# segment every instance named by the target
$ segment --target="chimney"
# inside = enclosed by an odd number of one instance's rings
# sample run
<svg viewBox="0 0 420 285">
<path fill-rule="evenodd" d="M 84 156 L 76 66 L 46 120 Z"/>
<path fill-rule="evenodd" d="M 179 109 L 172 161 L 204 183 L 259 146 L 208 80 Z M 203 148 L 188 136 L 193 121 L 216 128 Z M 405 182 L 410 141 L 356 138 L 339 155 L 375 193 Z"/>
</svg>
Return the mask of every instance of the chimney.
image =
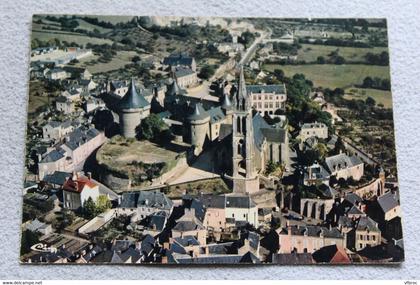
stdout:
<svg viewBox="0 0 420 285">
<path fill-rule="evenodd" d="M 87 172 L 87 176 L 90 181 L 92 177 L 92 173 L 91 172 Z"/>
</svg>

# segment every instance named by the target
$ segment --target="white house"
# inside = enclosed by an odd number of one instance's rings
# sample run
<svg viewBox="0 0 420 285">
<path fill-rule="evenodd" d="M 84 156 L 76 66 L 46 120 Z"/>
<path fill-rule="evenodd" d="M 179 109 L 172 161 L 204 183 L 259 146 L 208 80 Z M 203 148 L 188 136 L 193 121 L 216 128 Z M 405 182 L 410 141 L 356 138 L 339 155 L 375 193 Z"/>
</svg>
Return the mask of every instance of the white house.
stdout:
<svg viewBox="0 0 420 285">
<path fill-rule="evenodd" d="M 360 158 L 354 155 L 350 156 L 344 153 L 340 153 L 340 154 L 332 156 L 326 158 L 325 161 L 329 170 L 331 174 L 336 176 L 337 180 L 341 178 L 347 179 L 350 177 L 357 181 L 360 180 L 363 175 L 364 171 L 364 165 Z"/>
<path fill-rule="evenodd" d="M 64 183 L 63 188 L 63 202 L 64 208 L 75 210 L 83 206 L 84 202 L 91 198 L 95 203 L 99 196 L 99 186 L 89 177 L 82 176 L 74 173 L 73 177 L 71 177 Z"/>
<path fill-rule="evenodd" d="M 308 138 L 313 137 L 315 137 L 323 139 L 327 139 L 328 137 L 328 127 L 323 123 L 315 122 L 313 123 L 306 123 L 302 125 L 301 130 L 299 135 L 302 141 L 304 141 Z"/>
</svg>

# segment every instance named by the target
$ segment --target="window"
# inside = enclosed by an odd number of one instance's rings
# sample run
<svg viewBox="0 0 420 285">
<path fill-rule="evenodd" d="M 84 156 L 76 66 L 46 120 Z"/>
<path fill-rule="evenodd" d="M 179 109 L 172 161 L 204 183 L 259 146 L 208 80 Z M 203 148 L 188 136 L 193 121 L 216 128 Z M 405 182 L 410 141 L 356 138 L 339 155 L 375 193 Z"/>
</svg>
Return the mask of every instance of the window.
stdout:
<svg viewBox="0 0 420 285">
<path fill-rule="evenodd" d="M 234 214 L 232 212 L 232 218 L 234 218 Z"/>
<path fill-rule="evenodd" d="M 363 240 L 363 235 L 360 235 L 360 240 Z"/>
<path fill-rule="evenodd" d="M 372 239 L 374 242 L 376 239 L 376 238 L 373 234 Z"/>
</svg>

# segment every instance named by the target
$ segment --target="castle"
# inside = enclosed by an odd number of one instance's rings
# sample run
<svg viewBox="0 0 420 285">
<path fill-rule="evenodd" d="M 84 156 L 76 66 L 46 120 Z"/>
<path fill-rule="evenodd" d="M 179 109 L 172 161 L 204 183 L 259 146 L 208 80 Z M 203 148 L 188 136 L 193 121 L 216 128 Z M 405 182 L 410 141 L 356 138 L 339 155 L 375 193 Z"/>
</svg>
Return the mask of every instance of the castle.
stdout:
<svg viewBox="0 0 420 285">
<path fill-rule="evenodd" d="M 231 96 L 225 92 L 221 98 L 220 102 L 210 102 L 187 96 L 187 91 L 179 87 L 175 79 L 168 86 L 163 99 L 165 112 L 172 123 L 172 130 L 182 137 L 185 142 L 191 144 L 195 156 L 199 156 L 210 146 L 217 148 L 216 163 L 223 166 L 224 177 L 232 182 L 234 192 L 254 193 L 260 189 L 259 176 L 264 173 L 267 163 L 271 162 L 284 166 L 285 171 L 291 171 L 289 140 L 286 122 L 271 125 L 267 122 L 253 105 L 252 94 L 248 89 L 245 82 L 243 67 L 241 66 L 234 94 Z M 136 133 L 135 129 L 142 119 L 148 116 L 150 112 L 150 105 L 136 89 L 132 80 L 127 92 L 118 104 L 121 135 L 128 137 L 134 137 Z"/>
</svg>

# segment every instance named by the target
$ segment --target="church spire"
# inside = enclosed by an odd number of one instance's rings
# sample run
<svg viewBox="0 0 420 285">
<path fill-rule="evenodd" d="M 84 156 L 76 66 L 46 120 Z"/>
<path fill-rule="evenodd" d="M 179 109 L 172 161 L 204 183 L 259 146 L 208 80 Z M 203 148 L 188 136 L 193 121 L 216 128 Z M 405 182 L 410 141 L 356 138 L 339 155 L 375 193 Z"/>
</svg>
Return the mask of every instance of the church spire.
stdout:
<svg viewBox="0 0 420 285">
<path fill-rule="evenodd" d="M 240 72 L 236 95 L 234 99 L 234 103 L 237 110 L 245 111 L 249 109 L 250 107 L 250 102 L 248 98 L 246 87 L 246 84 L 244 76 L 243 65 L 240 65 Z"/>
</svg>

